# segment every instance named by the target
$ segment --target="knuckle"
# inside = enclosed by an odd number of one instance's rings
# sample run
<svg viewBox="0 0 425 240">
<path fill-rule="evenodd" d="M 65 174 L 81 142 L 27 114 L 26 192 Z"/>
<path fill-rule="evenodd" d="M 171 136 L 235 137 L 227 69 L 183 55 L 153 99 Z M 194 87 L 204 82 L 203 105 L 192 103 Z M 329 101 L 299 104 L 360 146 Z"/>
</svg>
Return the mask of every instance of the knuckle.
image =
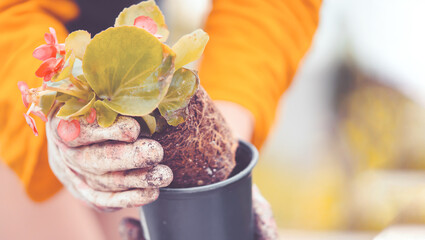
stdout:
<svg viewBox="0 0 425 240">
<path fill-rule="evenodd" d="M 86 178 L 87 185 L 88 185 L 95 190 L 100 191 L 105 191 L 110 188 L 110 186 L 101 181 L 98 180 L 100 179 L 93 178 L 89 177 L 91 178 Z"/>
<path fill-rule="evenodd" d="M 157 142 L 153 140 L 149 139 L 139 139 L 141 140 L 137 140 L 134 144 L 134 150 L 136 154 L 137 155 L 135 155 L 137 159 L 143 160 L 143 163 L 149 166 L 155 165 L 161 161 L 163 157 L 163 150 L 160 144 Z M 140 167 L 144 167 L 142 166 L 137 166 Z"/>
<path fill-rule="evenodd" d="M 150 170 L 146 176 L 146 179 L 150 187 L 163 187 L 168 186 L 171 182 L 173 178 L 173 176 L 172 172 L 170 168 L 164 165 L 157 165 Z"/>
<path fill-rule="evenodd" d="M 121 138 L 125 139 L 128 141 L 135 141 L 139 135 L 140 131 L 140 126 L 136 119 L 135 119 L 131 117 L 123 116 L 119 116 L 116 123 L 110 127 L 115 128 L 120 131 L 120 132 L 122 136 Z"/>
<path fill-rule="evenodd" d="M 146 204 L 155 201 L 159 196 L 159 189 L 157 188 L 154 188 L 150 189 L 144 189 L 140 191 L 139 192 L 139 199 L 142 200 L 141 204 Z"/>
</svg>

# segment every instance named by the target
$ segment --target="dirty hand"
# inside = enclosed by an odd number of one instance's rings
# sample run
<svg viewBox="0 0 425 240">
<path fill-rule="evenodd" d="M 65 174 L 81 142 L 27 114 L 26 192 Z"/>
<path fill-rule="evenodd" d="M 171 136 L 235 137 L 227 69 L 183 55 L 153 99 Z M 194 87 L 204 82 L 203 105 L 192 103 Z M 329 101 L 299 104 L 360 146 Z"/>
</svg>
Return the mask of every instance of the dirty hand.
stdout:
<svg viewBox="0 0 425 240">
<path fill-rule="evenodd" d="M 278 231 L 277 226 L 273 216 L 272 210 L 270 205 L 267 201 L 261 194 L 256 185 L 254 185 L 252 189 L 253 205 L 254 214 L 255 240 L 279 240 L 277 229 Z M 122 240 L 145 240 L 141 226 L 140 222 L 138 220 L 131 218 L 124 218 L 121 222 L 119 228 L 119 232 Z"/>
<path fill-rule="evenodd" d="M 159 164 L 163 157 L 163 150 L 159 143 L 150 139 L 138 139 L 140 131 L 140 125 L 134 118 L 119 116 L 116 121 L 111 127 L 105 128 L 100 127 L 96 121 L 88 123 L 86 119 L 67 121 L 60 119 L 51 114 L 46 125 L 46 131 L 48 142 L 49 163 L 52 170 L 57 177 L 72 194 L 98 210 L 114 210 L 122 208 L 140 206 L 156 200 L 159 194 L 159 188 L 169 185 L 173 178 L 171 169 L 164 165 Z"/>
<path fill-rule="evenodd" d="M 274 218 L 271 207 L 267 200 L 262 196 L 257 186 L 253 185 L 252 191 L 253 199 L 253 205 L 255 233 L 255 240 L 278 240 L 278 231 L 277 225 Z"/>
</svg>

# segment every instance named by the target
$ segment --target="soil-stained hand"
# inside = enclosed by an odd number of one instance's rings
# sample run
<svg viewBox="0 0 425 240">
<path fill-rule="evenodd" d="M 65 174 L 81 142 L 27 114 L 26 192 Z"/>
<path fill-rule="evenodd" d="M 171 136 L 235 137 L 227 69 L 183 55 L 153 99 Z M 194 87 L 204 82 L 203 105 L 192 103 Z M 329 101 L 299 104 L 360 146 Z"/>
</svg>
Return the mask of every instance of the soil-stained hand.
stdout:
<svg viewBox="0 0 425 240">
<path fill-rule="evenodd" d="M 122 240 L 146 240 L 144 236 L 140 221 L 136 219 L 130 218 L 125 218 L 121 220 L 119 227 L 119 232 L 121 239 Z"/>
<path fill-rule="evenodd" d="M 266 199 L 262 196 L 257 186 L 253 185 L 252 191 L 254 216 L 255 228 L 255 240 L 279 240 L 278 234 L 278 230 L 277 225 L 273 216 L 272 210 L 270 205 Z"/>
<path fill-rule="evenodd" d="M 49 162 L 53 172 L 58 178 L 75 197 L 79 198 L 98 210 L 115 210 L 120 208 L 141 206 L 157 199 L 160 187 L 165 187 L 171 183 L 173 176 L 170 168 L 160 164 L 163 157 L 163 150 L 159 143 L 150 139 L 139 139 L 140 125 L 134 118 L 120 116 L 111 127 L 103 128 L 96 123 L 88 123 L 83 117 L 78 123 L 61 121 L 52 114 L 49 118 L 46 128 L 48 142 Z M 79 127 L 78 136 L 68 136 L 64 133 L 75 131 L 75 126 Z"/>
</svg>

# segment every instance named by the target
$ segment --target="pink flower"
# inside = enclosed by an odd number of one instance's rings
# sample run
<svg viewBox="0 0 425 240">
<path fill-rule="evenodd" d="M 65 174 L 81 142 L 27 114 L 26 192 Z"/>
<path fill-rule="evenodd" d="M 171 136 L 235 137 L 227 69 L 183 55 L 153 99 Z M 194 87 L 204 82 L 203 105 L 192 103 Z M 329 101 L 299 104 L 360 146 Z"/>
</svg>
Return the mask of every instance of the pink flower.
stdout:
<svg viewBox="0 0 425 240">
<path fill-rule="evenodd" d="M 87 122 L 91 124 L 92 123 L 96 120 L 96 111 L 93 107 L 92 109 L 91 107 L 90 112 L 86 118 Z"/>
<path fill-rule="evenodd" d="M 35 135 L 38 136 L 38 132 L 36 126 L 36 124 L 34 120 L 29 114 L 33 114 L 36 116 L 40 117 L 41 120 L 45 122 L 49 121 L 48 120 L 45 114 L 42 112 L 40 107 L 38 106 L 33 102 L 32 103 L 30 107 L 27 112 L 28 113 L 24 113 L 24 116 L 28 125 L 31 127 Z M 29 91 L 33 90 L 35 89 L 32 89 Z"/>
<path fill-rule="evenodd" d="M 158 38 L 160 38 L 163 36 L 156 34 L 158 29 L 157 26 L 156 22 L 151 18 L 147 16 L 138 16 L 134 21 L 134 26 L 144 29 L 153 35 Z"/>
<path fill-rule="evenodd" d="M 45 33 L 44 38 L 46 42 L 46 44 L 44 44 L 36 48 L 33 52 L 33 56 L 38 59 L 42 61 L 44 61 L 50 58 L 56 58 L 57 52 L 61 55 L 65 55 L 65 48 L 64 44 L 58 44 L 58 43 L 55 30 L 53 28 L 49 28 L 50 32 L 51 33 Z"/>
<path fill-rule="evenodd" d="M 29 106 L 29 88 L 27 84 L 27 83 L 20 81 L 18 83 L 18 87 L 21 93 L 22 99 L 23 102 L 26 108 L 30 107 Z"/>
<path fill-rule="evenodd" d="M 60 138 L 66 142 L 72 141 L 78 137 L 80 133 L 80 125 L 79 121 L 74 119 L 75 120 L 66 121 L 68 120 L 60 120 L 60 121 L 57 128 L 57 132 Z"/>
<path fill-rule="evenodd" d="M 45 114 L 40 110 L 41 111 L 31 111 L 31 113 L 39 117 L 42 121 L 47 122 L 48 120 Z"/>
<path fill-rule="evenodd" d="M 65 48 L 64 44 L 58 44 L 55 30 L 49 27 L 50 33 L 45 33 L 44 37 L 46 44 L 40 46 L 35 49 L 33 53 L 33 56 L 38 59 L 44 61 L 37 70 L 35 75 L 38 77 L 42 77 L 44 81 L 50 81 L 52 77 L 62 69 L 65 62 L 63 55 L 65 55 Z M 63 56 L 56 58 L 58 53 Z"/>
<path fill-rule="evenodd" d="M 28 115 L 24 113 L 24 116 L 27 123 L 31 128 L 35 136 L 38 136 L 38 130 L 37 130 L 35 122 L 33 118 Z"/>
<path fill-rule="evenodd" d="M 18 87 L 21 93 L 22 100 L 26 108 L 27 108 L 31 105 L 30 110 L 26 113 L 28 114 L 31 112 L 36 112 L 40 110 L 42 109 L 38 106 L 40 103 L 40 98 L 43 94 L 43 91 L 45 91 L 47 86 L 48 85 L 44 84 L 41 87 L 29 89 L 29 88 L 26 82 L 24 82 L 20 81 L 19 83 L 18 81 Z M 40 117 L 45 120 L 45 117 Z"/>
<path fill-rule="evenodd" d="M 51 78 L 63 68 L 65 62 L 63 57 L 61 58 L 50 58 L 44 61 L 37 70 L 35 74 L 38 77 L 43 77 L 43 80 L 46 82 L 51 80 Z"/>
</svg>

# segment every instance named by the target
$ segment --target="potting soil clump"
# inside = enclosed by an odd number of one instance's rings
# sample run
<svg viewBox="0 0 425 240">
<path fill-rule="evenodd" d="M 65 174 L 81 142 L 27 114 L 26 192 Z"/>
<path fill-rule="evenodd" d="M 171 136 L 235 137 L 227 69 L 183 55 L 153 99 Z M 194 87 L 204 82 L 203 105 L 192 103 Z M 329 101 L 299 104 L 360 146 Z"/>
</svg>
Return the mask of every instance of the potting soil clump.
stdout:
<svg viewBox="0 0 425 240">
<path fill-rule="evenodd" d="M 235 155 L 237 144 L 223 118 L 216 107 L 203 88 L 201 86 L 192 98 L 187 108 L 188 113 L 185 122 L 175 127 L 168 127 L 162 132 L 153 134 L 153 138 L 161 143 L 164 150 L 164 158 L 163 163 L 168 166 L 173 170 L 174 178 L 171 187 L 190 187 L 208 184 L 221 181 L 227 178 L 235 166 Z"/>
<path fill-rule="evenodd" d="M 48 114 L 54 114 L 59 122 L 57 131 L 70 146 L 74 145 L 78 136 L 90 134 L 81 130 L 80 124 L 91 124 L 105 128 L 119 123 L 122 116 L 132 117 L 140 123 L 141 137 L 152 138 L 158 141 L 164 149 L 163 163 L 171 168 L 174 174 L 173 187 L 190 187 L 208 184 L 224 180 L 229 176 L 235 166 L 235 155 L 237 144 L 224 120 L 201 85 L 196 72 L 182 67 L 201 56 L 209 37 L 203 30 L 197 30 L 182 37 L 171 47 L 165 43 L 169 34 L 163 15 L 153 0 L 148 0 L 124 9 L 115 20 L 115 25 L 93 36 L 86 31 L 80 30 L 70 33 L 63 44 L 58 43 L 54 29 L 50 27 L 50 32 L 45 34 L 46 43 L 35 49 L 32 56 L 43 61 L 35 75 L 43 79 L 41 87 L 30 89 L 25 82 L 19 82 L 18 87 L 22 94 L 22 99 L 28 110 L 24 115 L 28 124 L 37 136 L 38 134 L 34 119 L 30 115 L 36 115 L 46 122 Z M 114 139 L 103 135 L 98 138 Z"/>
</svg>

